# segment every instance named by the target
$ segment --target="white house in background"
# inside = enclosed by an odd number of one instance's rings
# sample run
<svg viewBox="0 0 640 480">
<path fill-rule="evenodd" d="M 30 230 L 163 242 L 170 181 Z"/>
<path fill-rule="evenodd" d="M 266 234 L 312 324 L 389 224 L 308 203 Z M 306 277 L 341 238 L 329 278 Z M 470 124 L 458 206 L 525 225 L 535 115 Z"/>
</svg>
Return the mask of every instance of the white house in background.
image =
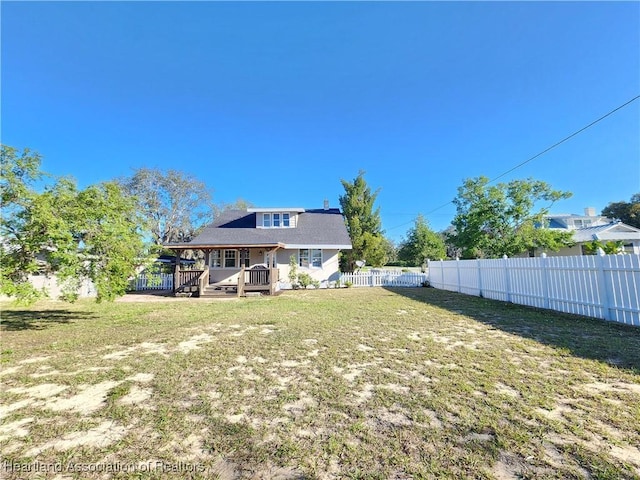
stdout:
<svg viewBox="0 0 640 480">
<path fill-rule="evenodd" d="M 594 207 L 585 208 L 584 215 L 570 214 L 563 214 L 547 215 L 548 228 L 556 230 L 573 232 L 573 240 L 577 243 L 573 246 L 564 248 L 556 252 L 547 251 L 547 256 L 568 256 L 585 254 L 585 244 L 596 240 L 605 243 L 611 241 L 622 241 L 626 253 L 640 254 L 640 229 L 609 218 L 596 214 Z M 534 255 L 539 257 L 542 251 L 537 248 Z"/>
</svg>

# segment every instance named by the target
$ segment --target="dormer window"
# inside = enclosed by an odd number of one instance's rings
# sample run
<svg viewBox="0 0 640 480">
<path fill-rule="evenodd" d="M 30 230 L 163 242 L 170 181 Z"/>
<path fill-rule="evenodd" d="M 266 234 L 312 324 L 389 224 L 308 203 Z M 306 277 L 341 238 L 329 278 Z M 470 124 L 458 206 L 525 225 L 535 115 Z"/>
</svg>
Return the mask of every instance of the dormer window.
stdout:
<svg viewBox="0 0 640 480">
<path fill-rule="evenodd" d="M 285 208 L 248 208 L 247 212 L 256 214 L 256 228 L 295 228 L 297 227 L 299 215 L 305 211 L 305 209 L 296 207 L 287 207 Z"/>
<path fill-rule="evenodd" d="M 584 228 L 589 227 L 592 225 L 592 221 L 591 220 L 581 219 L 576 219 L 575 221 L 574 219 L 574 224 L 575 228 Z"/>
<path fill-rule="evenodd" d="M 261 226 L 264 228 L 287 228 L 291 226 L 291 217 L 289 212 L 275 212 L 271 213 L 262 213 L 262 222 Z"/>
</svg>

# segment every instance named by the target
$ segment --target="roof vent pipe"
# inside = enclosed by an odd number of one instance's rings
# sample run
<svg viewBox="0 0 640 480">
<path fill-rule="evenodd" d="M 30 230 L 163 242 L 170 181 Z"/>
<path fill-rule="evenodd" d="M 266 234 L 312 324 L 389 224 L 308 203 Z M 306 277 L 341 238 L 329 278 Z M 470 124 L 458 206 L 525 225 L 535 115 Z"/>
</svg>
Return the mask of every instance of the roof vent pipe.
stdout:
<svg viewBox="0 0 640 480">
<path fill-rule="evenodd" d="M 329 210 L 329 201 L 330 200 L 326 199 L 324 201 L 324 210 Z"/>
</svg>

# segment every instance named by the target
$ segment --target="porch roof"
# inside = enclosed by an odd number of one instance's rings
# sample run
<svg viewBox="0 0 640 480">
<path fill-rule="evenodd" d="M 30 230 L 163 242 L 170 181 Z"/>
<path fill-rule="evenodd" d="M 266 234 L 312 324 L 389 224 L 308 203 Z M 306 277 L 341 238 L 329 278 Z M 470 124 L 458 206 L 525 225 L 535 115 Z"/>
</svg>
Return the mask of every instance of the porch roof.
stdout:
<svg viewBox="0 0 640 480">
<path fill-rule="evenodd" d="M 168 249 L 177 250 L 201 250 L 233 249 L 240 249 L 253 248 L 270 249 L 283 248 L 286 246 L 281 243 L 258 243 L 246 244 L 238 243 L 234 244 L 206 243 L 183 242 L 183 243 L 164 244 L 164 247 Z"/>
</svg>

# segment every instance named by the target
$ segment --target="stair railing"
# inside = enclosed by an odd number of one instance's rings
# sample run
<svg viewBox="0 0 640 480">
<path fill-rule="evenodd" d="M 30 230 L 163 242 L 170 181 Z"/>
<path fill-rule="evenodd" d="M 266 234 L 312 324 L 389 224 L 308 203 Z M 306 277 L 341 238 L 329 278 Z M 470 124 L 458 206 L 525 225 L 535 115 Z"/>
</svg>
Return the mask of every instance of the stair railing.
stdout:
<svg viewBox="0 0 640 480">
<path fill-rule="evenodd" d="M 202 296 L 206 287 L 208 286 L 209 282 L 209 269 L 205 268 L 199 276 L 198 279 L 198 288 L 199 296 Z"/>
</svg>

